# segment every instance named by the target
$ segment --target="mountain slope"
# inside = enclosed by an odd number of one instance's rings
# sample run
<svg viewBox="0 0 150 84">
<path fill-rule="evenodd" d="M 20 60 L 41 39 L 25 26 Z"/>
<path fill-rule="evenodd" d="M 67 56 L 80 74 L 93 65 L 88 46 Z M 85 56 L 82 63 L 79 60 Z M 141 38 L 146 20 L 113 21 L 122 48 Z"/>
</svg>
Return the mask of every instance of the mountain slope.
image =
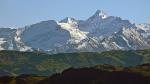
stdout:
<svg viewBox="0 0 150 84">
<path fill-rule="evenodd" d="M 148 77 L 142 76 L 145 74 L 136 73 L 136 70 L 139 70 L 134 67 L 132 67 L 133 71 L 131 72 L 123 68 L 122 69 L 121 71 L 120 67 L 114 67 L 110 65 L 97 65 L 102 68 L 96 69 L 98 68 L 84 68 L 74 69 L 70 69 L 66 70 L 60 74 L 53 75 L 53 76 L 40 82 L 42 84 L 71 84 L 69 83 L 74 84 L 121 84 L 119 83 L 124 84 L 148 84 L 150 83 L 150 79 L 149 75 Z M 150 65 L 149 64 L 145 65 L 147 64 L 143 65 L 140 66 L 144 66 L 146 68 L 150 68 Z M 150 73 L 150 72 L 143 69 L 140 70 L 142 71 L 146 71 L 144 72 Z M 112 68 L 115 70 L 110 71 L 109 72 L 110 68 Z M 128 69 L 130 69 L 129 67 Z M 118 68 L 118 72 L 117 70 Z M 106 68 L 107 67 L 109 68 Z"/>
<path fill-rule="evenodd" d="M 6 76 L 0 77 L 0 83 L 3 84 L 121 84 L 149 84 L 150 82 L 150 73 L 149 68 L 150 70 L 150 64 L 142 64 L 144 65 L 140 65 L 126 68 L 121 67 L 117 67 L 110 65 L 98 65 L 94 67 L 90 67 L 74 68 L 70 68 L 65 70 L 61 73 L 58 73 L 53 75 L 49 77 L 45 76 L 40 76 L 29 74 L 31 75 L 27 75 L 11 76 Z"/>
<path fill-rule="evenodd" d="M 0 28 L 0 50 L 7 50 L 28 51 L 32 51 L 36 50 L 46 52 L 50 54 L 59 53 L 81 52 L 95 52 L 111 50 L 121 50 L 119 49 L 126 50 L 150 49 L 150 25 L 148 24 L 134 24 L 132 23 L 128 20 L 124 20 L 119 17 L 112 16 L 108 16 L 107 14 L 102 11 L 98 10 L 96 13 L 86 20 L 77 20 L 73 18 L 68 17 L 60 21 L 55 22 L 57 21 L 52 20 L 44 21 L 24 27 L 24 28 L 13 29 L 7 28 Z"/>
<path fill-rule="evenodd" d="M 139 50 L 137 51 L 109 51 L 100 53 L 92 52 L 73 53 L 66 53 L 50 55 L 38 52 L 27 52 L 9 51 L 0 51 L 0 71 L 5 73 L 1 74 L 0 75 L 13 75 L 26 74 L 30 74 L 45 75 L 43 76 L 53 74 L 57 72 L 61 72 L 65 69 L 69 68 L 70 67 L 78 68 L 79 67 L 85 67 L 94 66 L 98 64 L 109 64 L 117 66 L 122 66 L 126 67 L 129 66 L 133 66 L 146 63 L 150 63 L 150 50 Z"/>
</svg>

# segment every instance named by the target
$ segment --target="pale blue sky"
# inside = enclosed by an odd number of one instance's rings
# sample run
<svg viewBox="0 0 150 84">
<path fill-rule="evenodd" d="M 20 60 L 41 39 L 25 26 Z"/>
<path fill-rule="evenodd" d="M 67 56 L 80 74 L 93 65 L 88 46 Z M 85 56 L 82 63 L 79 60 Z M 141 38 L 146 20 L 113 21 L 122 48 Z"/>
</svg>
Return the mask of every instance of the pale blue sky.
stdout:
<svg viewBox="0 0 150 84">
<path fill-rule="evenodd" d="M 0 0 L 0 27 L 4 26 L 5 27 L 22 27 L 26 25 L 28 25 L 41 21 L 54 19 L 55 20 L 60 20 L 68 16 L 69 17 L 73 17 L 79 19 L 86 19 L 95 13 L 96 10 L 99 9 L 103 10 L 109 14 L 107 15 L 115 16 L 119 16 L 123 18 L 124 19 L 128 19 L 136 23 L 150 23 L 150 0 Z"/>
</svg>

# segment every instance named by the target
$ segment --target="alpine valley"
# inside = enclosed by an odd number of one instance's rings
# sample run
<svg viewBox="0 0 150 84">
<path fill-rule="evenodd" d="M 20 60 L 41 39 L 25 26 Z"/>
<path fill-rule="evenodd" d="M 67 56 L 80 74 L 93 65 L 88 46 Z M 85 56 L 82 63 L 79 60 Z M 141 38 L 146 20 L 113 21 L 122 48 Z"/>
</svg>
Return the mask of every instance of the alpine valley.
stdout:
<svg viewBox="0 0 150 84">
<path fill-rule="evenodd" d="M 132 50 L 149 49 L 150 47 L 150 24 L 134 24 L 127 20 L 124 20 L 119 17 L 112 16 L 108 16 L 107 14 L 100 10 L 97 10 L 95 14 L 87 19 L 88 20 L 77 20 L 73 18 L 68 17 L 60 21 L 56 21 L 52 20 L 44 21 L 24 27 L 25 28 L 14 28 L 16 29 L 8 28 L 0 28 L 0 50 L 7 50 L 26 51 L 40 51 L 45 52 L 51 54 L 62 53 L 83 52 L 99 52 L 111 50 Z"/>
</svg>

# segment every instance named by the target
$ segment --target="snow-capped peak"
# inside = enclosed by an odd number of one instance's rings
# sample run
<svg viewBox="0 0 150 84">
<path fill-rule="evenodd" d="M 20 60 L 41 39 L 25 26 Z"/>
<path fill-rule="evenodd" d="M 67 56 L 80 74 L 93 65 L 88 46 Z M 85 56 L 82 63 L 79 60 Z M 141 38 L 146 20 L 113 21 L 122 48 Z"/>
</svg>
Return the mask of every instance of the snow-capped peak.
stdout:
<svg viewBox="0 0 150 84">
<path fill-rule="evenodd" d="M 108 18 L 108 17 L 106 13 L 100 10 L 97 10 L 95 14 L 86 20 L 88 24 L 89 23 L 90 23 L 94 24 L 98 22 L 99 23 L 105 19 Z"/>
<path fill-rule="evenodd" d="M 97 16 L 103 19 L 107 18 L 108 17 L 106 13 L 105 12 L 101 10 L 97 10 L 95 14 L 93 15 L 96 16 Z"/>
<path fill-rule="evenodd" d="M 130 21 L 121 19 L 120 17 L 112 16 L 107 16 L 107 15 L 104 11 L 98 10 L 93 15 L 86 20 L 77 20 L 73 18 L 67 17 L 63 20 L 59 21 L 52 20 L 44 21 L 24 27 L 25 28 L 16 29 L 4 28 L 0 28 L 0 50 L 12 50 L 27 51 L 40 50 L 45 52 L 50 51 L 48 52 L 52 54 L 57 53 L 81 52 L 98 52 L 107 50 L 118 49 L 128 49 L 126 50 L 133 49 L 145 49 L 150 48 L 150 25 L 148 24 L 139 24 L 141 25 L 132 24 Z"/>
</svg>

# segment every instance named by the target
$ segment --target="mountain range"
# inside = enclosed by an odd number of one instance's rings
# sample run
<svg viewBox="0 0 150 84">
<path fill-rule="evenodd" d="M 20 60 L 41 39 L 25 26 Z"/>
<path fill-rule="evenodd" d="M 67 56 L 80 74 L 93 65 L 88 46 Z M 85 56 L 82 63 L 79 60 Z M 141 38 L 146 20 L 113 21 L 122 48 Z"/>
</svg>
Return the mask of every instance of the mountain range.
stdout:
<svg viewBox="0 0 150 84">
<path fill-rule="evenodd" d="M 113 16 L 109 16 L 104 12 L 100 10 L 97 10 L 95 14 L 90 17 L 86 20 L 77 20 L 74 18 L 67 17 L 63 20 L 59 21 L 52 20 L 44 21 L 21 28 L 17 28 L 13 29 L 9 28 L 0 28 L 0 50 L 7 50 L 28 51 L 34 51 L 36 50 L 49 53 L 51 54 L 60 53 L 82 52 L 96 52 L 112 50 L 130 50 L 149 49 L 150 47 L 150 24 L 138 24 L 132 23 L 128 20 L 125 20 L 119 17 Z"/>
</svg>

